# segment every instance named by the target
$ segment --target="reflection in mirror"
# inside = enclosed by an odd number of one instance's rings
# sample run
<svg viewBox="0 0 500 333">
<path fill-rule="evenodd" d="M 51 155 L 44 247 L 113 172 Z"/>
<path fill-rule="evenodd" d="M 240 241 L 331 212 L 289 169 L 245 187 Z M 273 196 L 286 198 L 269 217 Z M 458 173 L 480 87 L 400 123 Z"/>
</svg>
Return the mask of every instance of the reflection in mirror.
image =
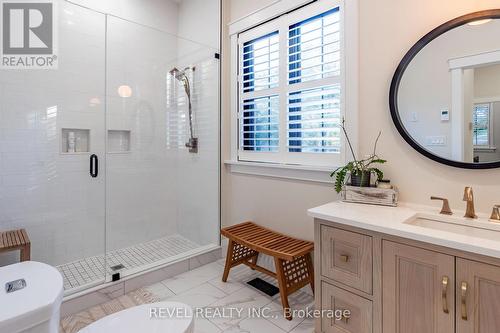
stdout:
<svg viewBox="0 0 500 333">
<path fill-rule="evenodd" d="M 400 120 L 407 132 L 418 145 L 429 152 L 444 159 L 467 163 L 500 162 L 500 19 L 478 21 L 454 28 L 437 37 L 428 44 L 413 58 L 401 78 L 397 100 Z"/>
</svg>

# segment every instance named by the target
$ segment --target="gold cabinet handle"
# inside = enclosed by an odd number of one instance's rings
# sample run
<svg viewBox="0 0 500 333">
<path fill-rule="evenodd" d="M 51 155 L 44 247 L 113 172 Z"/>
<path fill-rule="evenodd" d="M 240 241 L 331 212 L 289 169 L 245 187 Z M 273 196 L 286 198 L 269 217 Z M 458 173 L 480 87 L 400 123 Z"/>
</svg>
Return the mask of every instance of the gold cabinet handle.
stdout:
<svg viewBox="0 0 500 333">
<path fill-rule="evenodd" d="M 350 318 L 350 315 L 346 315 L 345 312 L 347 310 L 344 310 L 342 314 L 342 318 L 341 320 L 345 322 L 346 326 L 347 325 Z"/>
<path fill-rule="evenodd" d="M 447 295 L 449 280 L 448 276 L 443 276 L 442 281 L 442 302 L 443 312 L 447 314 L 449 313 L 447 297 Z"/>
<path fill-rule="evenodd" d="M 349 256 L 347 255 L 340 255 L 340 259 L 342 262 L 346 262 L 346 264 L 349 260 Z"/>
<path fill-rule="evenodd" d="M 466 321 L 468 320 L 467 311 L 467 296 L 468 286 L 467 282 L 462 282 L 461 285 L 461 292 L 460 290 L 461 296 L 461 315 L 462 319 Z"/>
<path fill-rule="evenodd" d="M 341 315 L 340 318 L 337 318 L 334 320 L 338 321 L 342 321 L 347 325 L 349 321 L 350 317 L 351 319 L 351 314 L 350 310 L 346 309 L 341 310 L 339 309 L 336 310 L 341 311 Z"/>
</svg>

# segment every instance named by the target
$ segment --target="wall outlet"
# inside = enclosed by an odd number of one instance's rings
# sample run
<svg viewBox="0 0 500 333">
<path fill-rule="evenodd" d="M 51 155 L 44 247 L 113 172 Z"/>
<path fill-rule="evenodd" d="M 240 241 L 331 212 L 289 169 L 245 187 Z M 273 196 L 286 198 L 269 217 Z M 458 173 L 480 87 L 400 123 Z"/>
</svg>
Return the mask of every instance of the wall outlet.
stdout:
<svg viewBox="0 0 500 333">
<path fill-rule="evenodd" d="M 446 136 L 427 136 L 426 139 L 426 145 L 429 146 L 445 146 L 446 144 Z"/>
</svg>

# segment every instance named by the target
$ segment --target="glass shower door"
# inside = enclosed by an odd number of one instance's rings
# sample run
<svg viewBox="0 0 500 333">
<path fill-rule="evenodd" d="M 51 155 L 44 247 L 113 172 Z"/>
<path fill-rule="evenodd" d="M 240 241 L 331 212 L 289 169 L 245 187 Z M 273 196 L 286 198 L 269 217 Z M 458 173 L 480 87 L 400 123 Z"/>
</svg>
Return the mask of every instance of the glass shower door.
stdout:
<svg viewBox="0 0 500 333">
<path fill-rule="evenodd" d="M 218 245 L 219 224 L 218 211 L 218 62 L 214 55 L 216 50 L 188 41 L 158 30 L 115 17 L 108 16 L 107 21 L 107 86 L 106 219 L 109 274 L 120 273 L 121 277 L 143 271 Z M 175 67 L 184 74 L 189 82 L 193 116 L 192 132 L 199 140 L 198 153 L 190 153 L 185 144 L 190 138 L 188 102 L 185 85 L 171 72 Z"/>
<path fill-rule="evenodd" d="M 57 266 L 63 275 L 66 292 L 71 293 L 102 282 L 105 277 L 104 267 L 105 239 L 105 205 L 104 156 L 104 103 L 105 15 L 59 0 L 57 30 L 59 41 L 58 68 L 47 70 L 34 69 L 24 70 L 13 69 L 0 71 L 0 231 L 24 228 L 31 240 L 31 259 Z M 13 255 L 1 255 L 0 265 L 15 262 L 19 259 Z"/>
<path fill-rule="evenodd" d="M 167 63 L 175 57 L 175 38 L 156 30 L 115 17 L 107 16 L 107 117 L 106 121 L 107 133 L 107 183 L 107 234 L 108 256 L 110 274 L 119 273 L 123 276 L 138 272 L 154 264 L 160 257 L 154 249 L 160 249 L 169 236 L 175 233 L 175 190 L 172 185 L 174 181 L 175 156 L 166 150 L 165 107 Z"/>
</svg>

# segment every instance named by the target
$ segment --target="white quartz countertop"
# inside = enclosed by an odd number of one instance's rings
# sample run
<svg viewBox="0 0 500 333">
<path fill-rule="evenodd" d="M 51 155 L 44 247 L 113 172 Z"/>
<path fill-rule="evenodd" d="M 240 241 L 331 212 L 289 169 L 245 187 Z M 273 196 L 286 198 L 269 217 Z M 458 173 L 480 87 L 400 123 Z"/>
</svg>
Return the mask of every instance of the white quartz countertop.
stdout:
<svg viewBox="0 0 500 333">
<path fill-rule="evenodd" d="M 500 224 L 487 221 L 487 216 L 479 214 L 479 219 L 475 220 L 463 218 L 463 212 L 455 212 L 454 217 L 446 217 L 438 213 L 440 209 L 435 207 L 415 206 L 404 204 L 398 207 L 390 207 L 341 202 L 339 201 L 308 209 L 308 216 L 345 225 L 419 241 L 473 253 L 500 258 Z M 419 217 L 428 219 L 457 221 L 470 226 L 480 226 L 480 231 L 472 230 L 468 227 L 459 226 L 452 231 L 439 230 L 407 223 Z M 447 225 L 449 223 L 441 223 Z"/>
</svg>

